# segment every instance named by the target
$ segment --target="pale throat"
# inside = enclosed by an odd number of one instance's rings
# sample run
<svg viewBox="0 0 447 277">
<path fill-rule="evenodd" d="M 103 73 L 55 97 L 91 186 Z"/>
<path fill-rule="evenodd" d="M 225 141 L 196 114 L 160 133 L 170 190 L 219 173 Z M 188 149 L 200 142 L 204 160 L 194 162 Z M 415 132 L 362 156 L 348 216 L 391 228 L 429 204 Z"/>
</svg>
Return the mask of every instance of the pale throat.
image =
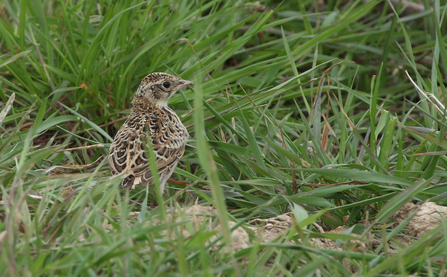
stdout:
<svg viewBox="0 0 447 277">
<path fill-rule="evenodd" d="M 167 106 L 167 100 L 156 100 L 155 103 L 157 107 L 162 108 Z"/>
</svg>

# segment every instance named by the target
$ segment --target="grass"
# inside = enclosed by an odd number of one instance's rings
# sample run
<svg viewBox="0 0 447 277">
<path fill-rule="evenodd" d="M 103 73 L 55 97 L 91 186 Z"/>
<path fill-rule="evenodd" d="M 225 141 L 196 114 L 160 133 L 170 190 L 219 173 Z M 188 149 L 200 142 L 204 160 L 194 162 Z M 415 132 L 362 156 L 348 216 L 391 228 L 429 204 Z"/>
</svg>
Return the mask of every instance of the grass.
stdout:
<svg viewBox="0 0 447 277">
<path fill-rule="evenodd" d="M 385 1 L 217 1 L 69 1 L 0 1 L 0 95 L 2 103 L 0 117 L 0 271 L 5 276 L 360 276 L 395 275 L 444 276 L 446 271 L 445 221 L 418 239 L 404 235 L 407 222 L 396 225 L 392 215 L 407 202 L 433 201 L 441 205 L 447 204 L 446 143 L 444 137 L 447 127 L 445 107 L 447 71 L 446 2 L 421 0 L 422 12 L 409 11 L 405 1 L 396 7 Z M 191 136 L 184 156 L 173 177 L 163 198 L 157 198 L 151 189 L 139 188 L 130 192 L 118 191 L 119 179 L 112 179 L 106 159 L 111 140 L 129 113 L 130 102 L 141 79 L 150 72 L 168 72 L 194 82 L 194 86 L 173 96 L 169 104 L 181 117 Z M 290 211 L 294 214 L 295 226 L 273 241 L 261 243 L 254 232 L 250 232 L 251 247 L 232 253 L 228 248 L 231 243 L 229 220 L 244 226 L 251 219 L 273 217 Z M 216 207 L 214 223 L 223 226 L 216 239 L 206 243 L 216 233 L 200 225 L 197 232 L 186 238 L 180 230 L 194 227 L 180 208 L 190 206 L 195 202 Z M 311 239 L 317 236 L 338 242 L 339 247 L 335 250 L 315 248 Z M 360 239 L 369 244 L 374 237 L 381 244 L 368 252 L 359 251 L 351 241 Z M 321 232 L 311 223 L 317 223 L 327 232 L 341 226 L 351 228 L 344 236 Z M 413 242 L 409 247 L 398 242 L 403 237 Z"/>
</svg>

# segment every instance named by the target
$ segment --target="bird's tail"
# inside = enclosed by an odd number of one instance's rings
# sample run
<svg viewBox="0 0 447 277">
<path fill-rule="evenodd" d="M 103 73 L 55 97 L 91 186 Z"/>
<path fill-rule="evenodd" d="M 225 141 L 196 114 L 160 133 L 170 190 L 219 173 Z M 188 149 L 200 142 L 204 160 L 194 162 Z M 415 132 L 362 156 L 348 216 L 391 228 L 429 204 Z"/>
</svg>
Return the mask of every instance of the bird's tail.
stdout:
<svg viewBox="0 0 447 277">
<path fill-rule="evenodd" d="M 130 175 L 126 177 L 125 177 L 121 183 L 120 185 L 120 189 L 129 189 L 129 190 L 133 189 L 134 185 L 135 176 L 134 175 Z"/>
</svg>

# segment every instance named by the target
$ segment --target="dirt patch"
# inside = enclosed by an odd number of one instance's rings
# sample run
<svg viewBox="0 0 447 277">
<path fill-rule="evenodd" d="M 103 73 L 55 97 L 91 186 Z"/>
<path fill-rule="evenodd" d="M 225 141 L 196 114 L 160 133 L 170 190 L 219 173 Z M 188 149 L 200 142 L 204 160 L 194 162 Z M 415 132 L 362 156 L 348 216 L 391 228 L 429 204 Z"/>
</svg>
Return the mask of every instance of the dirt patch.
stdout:
<svg viewBox="0 0 447 277">
<path fill-rule="evenodd" d="M 426 202 L 420 205 L 417 205 L 410 203 L 405 204 L 401 209 L 400 208 L 392 218 L 399 224 L 404 221 L 414 213 L 413 217 L 409 221 L 404 232 L 406 235 L 414 237 L 419 238 L 426 234 L 429 231 L 440 224 L 443 217 L 445 220 L 447 213 L 447 207 L 440 206 L 432 202 Z"/>
<path fill-rule="evenodd" d="M 253 241 L 253 233 L 260 243 L 268 243 L 285 234 L 295 227 L 291 213 L 287 213 L 270 218 L 264 219 L 255 219 L 236 227 L 238 223 L 230 221 L 228 226 L 232 229 L 231 236 L 231 248 L 235 252 L 245 248 L 250 247 Z M 394 238 L 404 245 L 409 246 L 417 238 L 421 237 L 427 232 L 440 224 L 442 219 L 447 213 L 447 207 L 440 206 L 433 203 L 428 202 L 421 205 L 415 205 L 411 203 L 406 203 L 392 218 L 398 225 L 410 216 L 413 216 L 407 225 L 404 233 L 406 236 L 397 236 Z M 216 232 L 207 240 L 211 244 L 211 250 L 217 250 L 221 245 L 221 240 L 217 240 L 222 234 L 220 225 L 217 219 L 217 212 L 213 207 L 207 206 L 196 205 L 198 204 L 175 211 L 174 215 L 169 216 L 168 221 L 183 222 L 187 222 L 178 226 L 178 230 L 181 231 L 181 235 L 186 238 L 192 238 L 204 231 L 209 232 Z M 383 242 L 370 236 L 363 236 L 352 233 L 348 227 L 342 226 L 328 232 L 325 232 L 322 227 L 315 223 L 313 224 L 317 231 L 313 234 L 341 234 L 348 235 L 353 239 L 345 239 L 339 240 L 327 238 L 309 238 L 310 246 L 316 248 L 343 251 L 350 251 L 368 253 L 373 253 Z M 392 254 L 395 250 L 397 246 L 390 240 L 387 244 L 387 253 Z M 176 236 L 173 232 L 167 236 Z"/>
</svg>

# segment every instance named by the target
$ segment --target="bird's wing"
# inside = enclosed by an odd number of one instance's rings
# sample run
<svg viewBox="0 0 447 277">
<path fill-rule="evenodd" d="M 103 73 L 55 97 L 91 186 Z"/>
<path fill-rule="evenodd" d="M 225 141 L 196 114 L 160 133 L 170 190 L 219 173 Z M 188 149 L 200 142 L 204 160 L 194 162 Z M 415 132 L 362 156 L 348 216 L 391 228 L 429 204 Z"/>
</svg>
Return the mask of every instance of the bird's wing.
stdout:
<svg viewBox="0 0 447 277">
<path fill-rule="evenodd" d="M 175 121 L 164 121 L 158 120 L 155 122 L 151 120 L 147 125 L 148 130 L 151 134 L 153 147 L 157 163 L 157 169 L 160 176 L 171 173 L 183 155 L 185 148 L 187 133 L 186 129 L 181 125 L 175 124 Z M 150 169 L 145 171 L 143 176 L 144 180 L 149 181 L 152 179 L 152 173 Z M 142 144 L 146 146 L 148 144 Z"/>
<path fill-rule="evenodd" d="M 186 130 L 181 124 L 180 128 L 171 122 L 160 127 L 160 121 L 149 120 L 144 128 L 130 128 L 126 121 L 117 134 L 110 148 L 109 162 L 113 175 L 119 174 L 123 172 L 126 176 L 121 185 L 122 188 L 131 188 L 145 181 L 152 181 L 152 174 L 146 152 L 149 153 L 147 145 L 147 133 L 151 135 L 154 152 L 156 156 L 157 168 L 160 176 L 172 171 L 184 153 L 186 138 L 185 136 Z"/>
<path fill-rule="evenodd" d="M 127 121 L 119 130 L 110 148 L 109 162 L 113 176 L 122 173 L 126 176 L 121 185 L 121 187 L 132 187 L 140 182 L 141 176 L 143 172 L 149 169 L 148 163 L 142 144 L 146 141 L 146 134 L 139 129 L 128 127 Z"/>
</svg>

